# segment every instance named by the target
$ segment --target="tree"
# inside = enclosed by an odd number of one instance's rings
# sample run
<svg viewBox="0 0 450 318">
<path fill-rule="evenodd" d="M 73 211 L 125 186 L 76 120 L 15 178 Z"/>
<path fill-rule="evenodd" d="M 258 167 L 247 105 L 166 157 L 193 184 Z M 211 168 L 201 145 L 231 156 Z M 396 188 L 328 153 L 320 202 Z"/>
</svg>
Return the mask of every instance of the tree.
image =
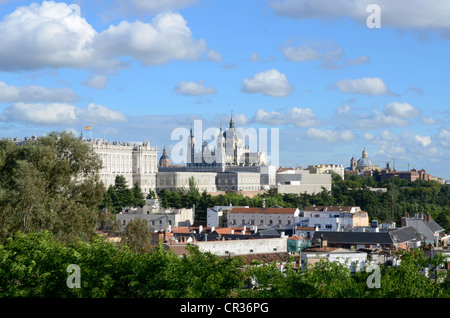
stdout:
<svg viewBox="0 0 450 318">
<path fill-rule="evenodd" d="M 124 207 L 129 206 L 133 206 L 135 202 L 133 191 L 128 187 L 126 179 L 121 175 L 116 175 L 115 182 L 112 193 L 113 212 L 116 213 L 121 212 Z"/>
<path fill-rule="evenodd" d="M 48 230 L 60 238 L 66 240 L 71 240 L 77 237 L 88 238 L 95 234 L 95 229 L 99 215 L 98 207 L 104 193 L 104 188 L 100 181 L 97 173 L 101 166 L 100 159 L 88 145 L 70 133 L 64 132 L 52 132 L 46 136 L 32 140 L 22 145 L 17 145 L 10 141 L 4 140 L 0 141 L 0 224 L 1 228 L 0 239 L 4 239 L 19 230 L 25 233 Z"/>
<path fill-rule="evenodd" d="M 133 185 L 132 191 L 134 199 L 134 206 L 137 207 L 137 206 L 142 207 L 145 205 L 145 199 L 140 186 L 138 182 L 135 182 L 134 187 Z"/>
<path fill-rule="evenodd" d="M 137 218 L 130 221 L 126 227 L 123 235 L 122 236 L 122 243 L 128 245 L 133 252 L 138 253 L 147 253 L 151 251 L 151 232 L 147 221 L 143 219 Z"/>
</svg>

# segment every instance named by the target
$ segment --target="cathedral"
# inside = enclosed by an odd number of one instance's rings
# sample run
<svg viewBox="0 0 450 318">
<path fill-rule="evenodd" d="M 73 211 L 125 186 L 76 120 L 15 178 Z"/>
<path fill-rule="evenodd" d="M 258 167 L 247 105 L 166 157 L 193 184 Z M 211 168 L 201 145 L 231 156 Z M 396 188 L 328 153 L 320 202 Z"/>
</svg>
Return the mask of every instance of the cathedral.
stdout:
<svg viewBox="0 0 450 318">
<path fill-rule="evenodd" d="M 245 167 L 268 166 L 267 157 L 265 151 L 255 152 L 251 152 L 248 146 L 245 145 L 245 137 L 240 129 L 235 129 L 235 124 L 233 118 L 233 113 L 230 118 L 229 126 L 224 132 L 221 126 L 217 137 L 215 146 L 203 141 L 200 150 L 196 148 L 196 140 L 191 127 L 189 139 L 188 140 L 187 151 L 188 151 L 186 160 L 188 170 L 197 171 L 210 171 L 221 172 L 226 171 L 228 167 Z"/>
<path fill-rule="evenodd" d="M 371 176 L 372 172 L 376 170 L 380 171 L 380 170 L 379 166 L 375 165 L 373 161 L 368 157 L 368 154 L 365 148 L 364 148 L 362 153 L 362 157 L 358 160 L 353 156 L 350 161 L 350 167 L 346 169 L 348 174 L 349 173 L 353 173 L 366 176 Z"/>
</svg>

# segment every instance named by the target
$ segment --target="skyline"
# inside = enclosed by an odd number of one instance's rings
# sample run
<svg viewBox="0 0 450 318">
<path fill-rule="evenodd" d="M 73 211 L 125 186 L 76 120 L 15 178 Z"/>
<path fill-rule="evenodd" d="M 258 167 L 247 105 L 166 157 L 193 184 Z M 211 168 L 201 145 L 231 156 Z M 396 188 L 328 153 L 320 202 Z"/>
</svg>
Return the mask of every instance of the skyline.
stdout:
<svg viewBox="0 0 450 318">
<path fill-rule="evenodd" d="M 374 163 L 382 167 L 394 157 L 397 170 L 424 169 L 434 176 L 450 180 L 450 112 L 448 97 L 450 82 L 446 64 L 450 51 L 450 3 L 442 0 L 387 1 L 325 0 L 234 1 L 192 0 L 152 1 L 136 0 L 124 1 L 4 1 L 0 2 L 0 107 L 1 137 L 39 136 L 54 130 L 66 130 L 86 134 L 85 126 L 91 126 L 92 138 L 136 142 L 150 141 L 161 156 L 164 145 L 169 149 L 179 141 L 170 139 L 175 128 L 188 128 L 196 120 L 202 120 L 204 128 L 226 126 L 232 113 L 237 127 L 279 128 L 279 162 L 281 166 L 307 166 L 311 164 L 341 164 L 348 168 L 352 155 L 358 158 L 365 147 Z M 378 3 L 381 20 L 380 28 L 368 28 L 368 7 Z"/>
</svg>

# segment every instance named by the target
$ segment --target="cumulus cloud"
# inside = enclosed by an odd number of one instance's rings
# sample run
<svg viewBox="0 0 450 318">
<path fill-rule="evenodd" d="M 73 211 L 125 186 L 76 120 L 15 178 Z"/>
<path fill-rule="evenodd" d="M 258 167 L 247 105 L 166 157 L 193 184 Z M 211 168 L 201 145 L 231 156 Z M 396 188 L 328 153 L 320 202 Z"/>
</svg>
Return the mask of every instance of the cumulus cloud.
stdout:
<svg viewBox="0 0 450 318">
<path fill-rule="evenodd" d="M 421 118 L 421 122 L 426 125 L 432 125 L 437 124 L 437 122 L 433 117 L 429 116 L 424 116 Z"/>
<path fill-rule="evenodd" d="M 430 143 L 431 145 L 431 137 L 429 136 L 424 136 L 416 135 L 415 137 L 416 141 L 420 143 L 425 147 L 429 145 Z"/>
<path fill-rule="evenodd" d="M 112 25 L 97 36 L 94 46 L 99 53 L 103 56 L 116 57 L 122 57 L 129 56 L 139 61 L 145 65 L 153 65 L 164 64 L 172 60 L 198 60 L 202 54 L 208 49 L 204 40 L 194 40 L 185 20 L 180 14 L 168 12 L 157 15 L 150 23 L 146 23 L 139 21 L 134 22 L 122 21 L 116 26 Z"/>
<path fill-rule="evenodd" d="M 279 97 L 286 97 L 292 92 L 293 88 L 289 83 L 285 74 L 281 73 L 275 69 L 272 69 L 255 74 L 252 78 L 245 78 L 242 82 L 242 90 L 247 93 L 261 93 L 268 96 Z"/>
<path fill-rule="evenodd" d="M 98 89 L 104 89 L 108 83 L 108 78 L 106 75 L 102 74 L 97 74 L 93 73 L 89 75 L 88 79 L 86 79 L 82 84 L 91 88 Z"/>
<path fill-rule="evenodd" d="M 39 102 L 72 102 L 78 100 L 78 96 L 72 89 L 66 88 L 48 88 L 40 86 L 35 85 L 18 87 L 19 86 L 9 85 L 3 82 L 0 82 L 0 102 L 5 102 L 9 103 L 20 102 L 30 103 Z"/>
<path fill-rule="evenodd" d="M 79 15 L 79 6 L 45 1 L 41 4 L 33 3 L 26 7 L 19 7 L 12 13 L 6 16 L 0 25 L 0 69 L 5 70 L 28 69 L 35 69 L 43 67 L 57 68 L 62 67 L 85 67 L 93 62 L 94 55 L 91 48 L 96 32 L 86 20 Z"/>
<path fill-rule="evenodd" d="M 104 106 L 92 104 L 82 108 L 66 103 L 50 103 L 46 104 L 40 103 L 21 103 L 16 103 L 6 108 L 0 117 L 4 121 L 11 121 L 36 124 L 49 125 L 63 125 L 74 124 L 81 121 L 92 123 L 100 123 L 123 122 L 127 121 L 127 117 L 123 114 L 121 112 L 112 110 Z"/>
<path fill-rule="evenodd" d="M 419 116 L 421 112 L 418 108 L 410 104 L 406 103 L 392 102 L 385 105 L 382 111 L 374 110 L 373 113 L 365 114 L 367 113 L 354 114 L 350 114 L 352 121 L 355 122 L 358 127 L 362 129 L 377 129 L 383 127 L 395 126 L 398 127 L 405 127 L 411 124 L 410 120 Z"/>
<path fill-rule="evenodd" d="M 83 108 L 75 108 L 75 112 L 77 119 L 82 120 L 86 122 L 97 123 L 101 123 L 126 122 L 127 118 L 122 112 L 110 109 L 104 106 L 95 104 L 91 103 Z"/>
<path fill-rule="evenodd" d="M 383 110 L 386 115 L 396 116 L 397 117 L 407 119 L 416 117 L 420 115 L 420 110 L 414 106 L 408 103 L 403 103 L 393 102 L 386 105 L 385 106 Z"/>
<path fill-rule="evenodd" d="M 271 111 L 268 112 L 262 109 L 258 109 L 258 110 L 252 119 L 254 122 L 263 124 L 272 125 L 293 125 L 299 127 L 308 127 L 315 126 L 321 124 L 321 120 L 316 116 L 310 108 L 299 108 L 296 107 L 289 109 L 285 112 L 281 112 Z"/>
<path fill-rule="evenodd" d="M 189 82 L 179 82 L 175 88 L 174 89 L 175 92 L 182 95 L 190 96 L 194 96 L 207 95 L 216 94 L 217 92 L 216 90 L 210 87 L 205 87 L 204 85 L 204 81 L 200 81 L 196 82 L 191 81 Z"/>
<path fill-rule="evenodd" d="M 374 78 L 348 79 L 341 80 L 334 83 L 330 88 L 337 88 L 340 92 L 345 93 L 357 94 L 372 95 L 396 95 L 392 92 L 391 92 L 387 86 L 381 78 Z"/>
<path fill-rule="evenodd" d="M 1 115 L 1 119 L 5 121 L 13 121 L 47 125 L 56 124 L 71 124 L 75 123 L 77 118 L 75 112 L 76 107 L 72 105 L 64 103 L 35 104 L 25 103 L 17 103 L 6 108 Z"/>
<path fill-rule="evenodd" d="M 331 143 L 342 141 L 348 141 L 353 140 L 355 136 L 351 130 L 333 130 L 329 129 L 323 130 L 316 128 L 312 127 L 307 130 L 306 134 L 308 138 L 318 140 L 322 140 Z"/>
<path fill-rule="evenodd" d="M 410 0 L 406 6 L 402 1 L 380 0 L 376 1 L 382 10 L 382 27 L 406 28 L 411 29 L 419 29 L 450 30 L 450 3 L 445 0 Z M 325 20 L 334 19 L 338 19 L 346 17 L 354 20 L 366 26 L 366 21 L 369 15 L 367 8 L 369 5 L 374 3 L 373 0 L 323 0 L 319 1 L 313 0 L 282 0 L 278 1 L 272 1 L 269 5 L 279 15 L 297 19 L 321 19 Z"/>
<path fill-rule="evenodd" d="M 345 54 L 341 47 L 336 42 L 328 40 L 322 41 L 309 41 L 297 46 L 292 44 L 290 40 L 281 46 L 281 49 L 285 58 L 290 61 L 295 62 L 320 61 L 319 67 L 329 70 L 340 69 L 350 66 L 354 66 L 367 63 L 371 60 L 367 57 L 362 55 L 352 59 L 345 59 Z"/>
<path fill-rule="evenodd" d="M 12 71 L 17 70 L 30 70 L 44 68 L 86 68 L 105 69 L 111 72 L 117 69 L 127 67 L 127 63 L 119 59 L 127 56 L 147 65 L 163 64 L 173 60 L 199 60 L 203 53 L 210 52 L 208 57 L 218 59 L 218 53 L 208 49 L 204 39 L 198 40 L 194 39 L 185 19 L 178 13 L 166 12 L 156 15 L 149 23 L 121 21 L 118 25 L 111 25 L 105 30 L 99 33 L 80 15 L 80 9 L 78 5 L 69 5 L 45 0 L 42 4 L 33 3 L 28 6 L 19 7 L 12 13 L 6 16 L 0 23 L 0 70 Z"/>
</svg>

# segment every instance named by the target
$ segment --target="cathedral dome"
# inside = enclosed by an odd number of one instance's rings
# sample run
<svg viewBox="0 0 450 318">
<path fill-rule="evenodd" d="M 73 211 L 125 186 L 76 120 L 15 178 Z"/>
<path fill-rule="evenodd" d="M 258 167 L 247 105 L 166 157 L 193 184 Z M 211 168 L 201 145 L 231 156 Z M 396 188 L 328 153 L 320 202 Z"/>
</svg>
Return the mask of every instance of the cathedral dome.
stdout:
<svg viewBox="0 0 450 318">
<path fill-rule="evenodd" d="M 163 167 L 167 167 L 171 165 L 171 161 L 169 155 L 168 157 L 167 152 L 165 148 L 163 149 L 163 153 L 159 160 L 159 166 Z"/>
<path fill-rule="evenodd" d="M 360 170 L 367 169 L 374 169 L 375 165 L 373 161 L 369 158 L 368 157 L 367 151 L 364 149 L 362 153 L 362 158 L 360 158 L 357 162 L 356 169 Z"/>
</svg>

